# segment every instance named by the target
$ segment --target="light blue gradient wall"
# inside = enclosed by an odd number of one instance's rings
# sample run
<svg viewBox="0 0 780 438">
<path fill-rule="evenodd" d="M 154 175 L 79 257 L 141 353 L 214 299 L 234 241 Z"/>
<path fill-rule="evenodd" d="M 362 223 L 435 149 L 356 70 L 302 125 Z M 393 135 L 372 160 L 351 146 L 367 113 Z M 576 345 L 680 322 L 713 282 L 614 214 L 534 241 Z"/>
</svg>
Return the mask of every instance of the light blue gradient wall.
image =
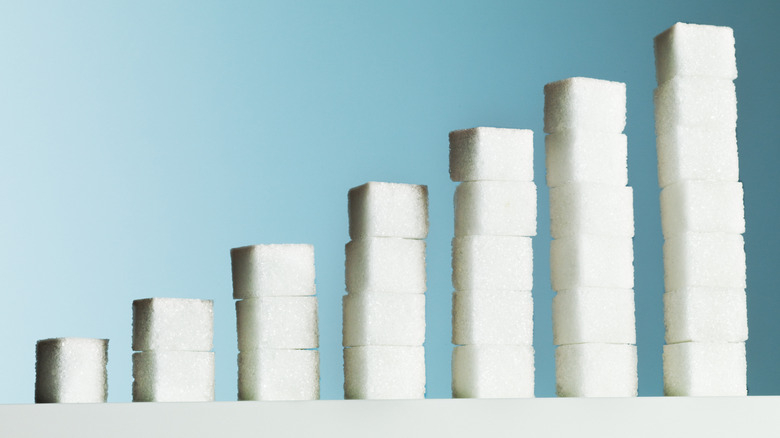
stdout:
<svg viewBox="0 0 780 438">
<path fill-rule="evenodd" d="M 216 315 L 217 400 L 236 399 L 236 338 L 228 249 L 255 243 L 314 243 L 320 311 L 322 398 L 342 398 L 341 300 L 347 232 L 346 191 L 368 180 L 416 183 L 429 185 L 431 229 L 428 244 L 427 342 L 428 398 L 450 396 L 450 240 L 453 234 L 452 196 L 456 185 L 448 179 L 448 131 L 476 126 L 529 128 L 535 132 L 535 166 L 539 197 L 539 235 L 535 239 L 536 396 L 554 396 L 555 384 L 550 312 L 548 191 L 545 182 L 542 124 L 543 84 L 570 76 L 589 76 L 628 83 L 629 184 L 634 187 L 636 219 L 635 257 L 640 396 L 662 394 L 661 366 L 663 277 L 652 99 L 655 84 L 652 37 L 677 21 L 733 26 L 737 38 L 740 164 L 746 202 L 749 307 L 748 378 L 750 394 L 779 394 L 780 302 L 775 275 L 780 261 L 779 149 L 778 130 L 780 11 L 779 2 L 688 1 L 411 2 L 5 2 L 0 5 L 0 209 L 0 404 L 33 402 L 35 340 L 52 336 L 110 337 L 109 402 L 130 401 L 131 300 L 151 296 L 214 298 Z"/>
</svg>

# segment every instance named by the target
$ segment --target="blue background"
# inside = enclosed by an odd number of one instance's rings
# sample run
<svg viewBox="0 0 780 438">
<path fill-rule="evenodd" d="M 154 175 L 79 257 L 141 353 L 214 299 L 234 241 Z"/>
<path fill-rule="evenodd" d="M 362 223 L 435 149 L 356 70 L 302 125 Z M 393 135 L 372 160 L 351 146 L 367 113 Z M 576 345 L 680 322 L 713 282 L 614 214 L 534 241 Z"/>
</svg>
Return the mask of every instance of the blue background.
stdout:
<svg viewBox="0 0 780 438">
<path fill-rule="evenodd" d="M 746 203 L 750 339 L 747 344 L 749 393 L 779 395 L 780 323 L 776 273 L 780 265 L 778 160 L 780 2 L 632 1 L 465 2 L 461 1 L 329 2 L 3 2 L 0 6 L 0 255 L 0 404 L 33 402 L 35 340 L 52 336 L 109 337 L 109 402 L 131 400 L 131 300 L 155 296 L 215 299 L 217 400 L 236 400 L 236 337 L 228 249 L 255 243 L 314 243 L 320 313 L 322 399 L 342 399 L 341 296 L 344 292 L 344 245 L 348 240 L 346 190 L 370 180 L 428 184 L 431 226 L 428 242 L 427 357 L 428 398 L 450 397 L 450 240 L 453 234 L 453 184 L 448 177 L 448 131 L 477 126 L 525 128 L 534 130 L 536 182 L 539 188 L 539 235 L 534 239 L 536 396 L 553 396 L 555 388 L 550 309 L 548 191 L 545 184 L 542 120 L 543 84 L 574 75 L 627 82 L 630 185 L 634 187 L 636 220 L 635 263 L 640 396 L 662 394 L 663 276 L 652 95 L 655 85 L 652 37 L 678 21 L 732 26 L 737 40 L 740 165 Z"/>
</svg>

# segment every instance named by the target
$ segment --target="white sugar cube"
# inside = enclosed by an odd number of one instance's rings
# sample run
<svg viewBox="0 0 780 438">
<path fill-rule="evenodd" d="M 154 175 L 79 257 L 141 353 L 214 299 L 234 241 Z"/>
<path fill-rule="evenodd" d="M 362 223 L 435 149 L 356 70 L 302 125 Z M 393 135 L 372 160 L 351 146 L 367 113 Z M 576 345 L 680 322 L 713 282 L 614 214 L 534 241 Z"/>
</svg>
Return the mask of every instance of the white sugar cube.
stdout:
<svg viewBox="0 0 780 438">
<path fill-rule="evenodd" d="M 557 395 L 561 397 L 637 397 L 638 380 L 637 375 L 637 350 L 635 345 L 617 344 L 587 343 L 581 344 L 562 345 L 556 348 L 555 356 L 556 360 L 556 385 Z"/>
<path fill-rule="evenodd" d="M 664 318 L 666 329 L 666 342 L 670 344 L 693 341 L 702 342 L 742 342 L 748 339 L 746 292 L 742 289 L 704 288 L 692 287 L 664 294 Z"/>
<path fill-rule="evenodd" d="M 636 344 L 634 292 L 630 289 L 613 289 L 581 288 L 564 291 L 559 291 L 553 299 L 552 308 L 553 334 L 553 344 L 558 345 L 590 343 Z"/>
<path fill-rule="evenodd" d="M 560 291 L 584 287 L 612 288 L 621 289 L 632 289 L 634 284 L 633 272 L 633 243 L 631 237 L 621 237 L 599 236 L 582 234 L 577 236 L 562 238 L 551 241 L 550 256 L 551 278 L 553 290 Z"/>
<path fill-rule="evenodd" d="M 509 345 L 533 345 L 533 300 L 531 291 L 483 291 L 461 291 L 453 294 L 452 337 L 452 343 L 461 345 L 476 344 Z"/>
<path fill-rule="evenodd" d="M 731 27 L 677 23 L 654 38 L 656 77 L 659 84 L 677 76 L 710 77 L 732 80 L 737 77 L 737 70 L 735 54 L 735 40 Z"/>
<path fill-rule="evenodd" d="M 344 348 L 345 399 L 423 399 L 425 392 L 425 371 L 424 346 L 363 346 Z"/>
<path fill-rule="evenodd" d="M 105 403 L 107 396 L 107 376 L 106 372 L 108 339 L 74 338 L 54 338 L 41 340 L 36 343 L 35 396 L 35 403 Z"/>
<path fill-rule="evenodd" d="M 634 231 L 633 191 L 631 187 L 624 187 L 592 183 L 576 183 L 550 189 L 550 204 L 551 234 L 554 239 L 583 234 L 588 234 L 608 236 L 633 237 Z"/>
<path fill-rule="evenodd" d="M 426 244 L 423 240 L 392 238 L 362 238 L 346 243 L 346 287 L 348 292 L 353 293 L 373 292 L 394 293 L 424 293 L 426 289 L 426 269 L 425 258 Z"/>
<path fill-rule="evenodd" d="M 423 345 L 425 338 L 425 294 L 400 294 L 366 293 L 357 295 L 349 294 L 343 297 L 343 346 L 347 347 L 377 345 L 417 346 Z"/>
<path fill-rule="evenodd" d="M 132 347 L 134 351 L 163 350 L 198 351 L 210 351 L 213 347 L 214 320 L 213 309 L 213 300 L 173 298 L 151 298 L 133 300 L 133 332 Z"/>
<path fill-rule="evenodd" d="M 238 342 L 239 351 L 247 351 L 266 347 L 273 348 L 290 348 L 301 349 L 318 347 L 318 305 L 316 296 L 289 297 L 285 296 L 266 296 L 268 297 L 249 298 L 236 302 L 236 307 Z"/>
<path fill-rule="evenodd" d="M 450 132 L 449 137 L 450 152 L 449 159 L 449 167 L 451 181 L 505 180 L 510 181 L 533 181 L 534 177 L 533 164 L 533 132 L 529 130 L 483 127 L 454 131 Z"/>
<path fill-rule="evenodd" d="M 698 77 L 676 77 L 657 87 L 654 93 L 656 132 L 660 134 L 674 125 L 707 127 L 716 125 L 720 129 L 735 129 L 737 118 L 737 103 L 735 86 L 733 82 L 729 80 Z"/>
<path fill-rule="evenodd" d="M 452 276 L 453 286 L 456 291 L 469 290 L 533 290 L 533 258 L 532 241 L 530 237 L 499 236 L 465 236 L 452 239 L 452 261 L 453 271 Z"/>
<path fill-rule="evenodd" d="M 456 189 L 454 198 L 455 220 L 455 236 L 481 235 L 535 236 L 537 221 L 537 193 L 535 184 L 531 182 L 501 181 L 475 181 L 460 183 Z"/>
<path fill-rule="evenodd" d="M 677 344 L 663 345 L 664 394 L 668 396 L 747 396 L 746 367 L 746 352 L 744 342 L 730 343 L 720 343 L 687 342 Z"/>
<path fill-rule="evenodd" d="M 571 129 L 595 131 L 617 134 L 623 132 L 626 121 L 626 87 L 624 83 L 581 77 L 576 77 L 550 83 L 544 86 L 545 101 L 544 106 L 544 133 L 554 133 Z"/>
<path fill-rule="evenodd" d="M 274 349 L 265 348 L 257 350 L 238 352 L 238 400 L 319 400 L 319 352 L 315 350 L 287 349 Z"/>
<path fill-rule="evenodd" d="M 547 135 L 545 139 L 546 178 L 548 187 L 557 187 L 571 183 L 598 183 L 624 187 L 628 182 L 627 159 L 627 137 L 623 134 L 596 132 L 585 130 L 567 130 Z"/>
<path fill-rule="evenodd" d="M 351 239 L 356 239 L 364 237 L 394 237 L 414 239 L 424 239 L 428 232 L 428 190 L 426 185 L 420 185 L 378 182 L 370 182 L 363 185 L 350 189 L 348 195 L 349 234 Z"/>
<path fill-rule="evenodd" d="M 664 277 L 666 290 L 670 292 L 693 286 L 746 289 L 746 265 L 743 236 L 736 234 L 714 233 L 699 233 L 689 232 L 679 234 L 666 240 L 663 246 L 663 253 L 665 273 Z"/>
<path fill-rule="evenodd" d="M 658 133 L 657 140 L 658 172 L 659 184 L 661 188 L 683 180 L 739 181 L 738 153 L 736 131 L 733 126 L 724 128 L 718 126 L 696 127 L 675 125 L 664 129 Z"/>
<path fill-rule="evenodd" d="M 232 274 L 233 282 L 233 298 L 238 299 L 269 295 L 315 295 L 315 274 L 314 249 L 312 245 L 306 244 L 267 244 L 241 247 L 231 249 Z"/>
<path fill-rule="evenodd" d="M 745 232 L 745 224 L 743 194 L 743 188 L 741 182 L 695 181 L 681 181 L 663 188 L 660 195 L 662 228 L 664 236 L 668 238 L 680 233 L 689 231 L 700 232 L 717 232 L 741 234 Z"/>
<path fill-rule="evenodd" d="M 214 352 L 173 351 L 146 351 L 133 354 L 133 376 L 134 380 L 132 389 L 134 402 L 181 402 L 214 401 Z"/>
<path fill-rule="evenodd" d="M 531 346 L 497 345 L 466 345 L 453 348 L 452 367 L 452 393 L 454 398 L 534 398 L 534 350 Z"/>
</svg>

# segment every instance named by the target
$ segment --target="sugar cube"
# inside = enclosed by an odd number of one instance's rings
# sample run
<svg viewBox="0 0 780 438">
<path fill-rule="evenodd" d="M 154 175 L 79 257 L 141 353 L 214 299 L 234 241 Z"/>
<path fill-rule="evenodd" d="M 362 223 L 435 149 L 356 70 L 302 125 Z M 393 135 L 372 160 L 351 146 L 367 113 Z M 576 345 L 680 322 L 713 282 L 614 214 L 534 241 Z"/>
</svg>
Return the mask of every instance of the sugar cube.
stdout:
<svg viewBox="0 0 780 438">
<path fill-rule="evenodd" d="M 231 249 L 232 274 L 233 278 L 233 298 L 238 299 L 249 298 L 264 295 L 312 295 L 316 293 L 315 278 L 314 247 L 310 244 L 267 244 L 241 247 Z"/>
<path fill-rule="evenodd" d="M 551 278 L 553 290 L 560 291 L 584 287 L 591 287 L 625 289 L 632 289 L 634 284 L 633 273 L 633 243 L 631 237 L 598 236 L 584 234 L 575 236 L 551 240 L 550 256 Z"/>
<path fill-rule="evenodd" d="M 691 24 L 678 22 L 668 29 L 655 37 L 654 42 L 657 83 L 661 84 L 672 78 L 679 76 L 710 77 L 732 80 L 737 77 L 737 70 L 735 54 L 735 40 L 731 27 Z"/>
<path fill-rule="evenodd" d="M 366 293 L 364 294 L 349 294 L 343 297 L 343 346 L 347 347 L 375 345 L 421 346 L 425 339 L 425 294 L 400 294 Z"/>
<path fill-rule="evenodd" d="M 551 234 L 554 239 L 583 234 L 588 234 L 608 236 L 633 237 L 634 231 L 633 191 L 631 187 L 624 187 L 592 183 L 576 183 L 550 189 L 550 204 Z"/>
<path fill-rule="evenodd" d="M 638 380 L 637 375 L 637 346 L 624 344 L 587 343 L 580 344 L 563 345 L 556 348 L 555 356 L 556 360 L 556 385 L 557 395 L 561 397 L 637 397 Z"/>
<path fill-rule="evenodd" d="M 482 235 L 531 236 L 536 235 L 537 215 L 537 196 L 536 187 L 533 182 L 499 181 L 474 181 L 460 183 L 456 189 L 454 198 L 455 220 L 455 236 Z"/>
<path fill-rule="evenodd" d="M 534 398 L 534 349 L 529 345 L 518 346 L 512 345 L 466 345 L 453 348 L 452 365 L 452 392 L 454 398 Z"/>
<path fill-rule="evenodd" d="M 238 352 L 238 400 L 319 400 L 319 352 L 315 350 L 289 349 L 276 349 L 265 348 L 256 350 Z"/>
<path fill-rule="evenodd" d="M 502 180 L 515 181 L 533 181 L 534 177 L 533 164 L 533 132 L 529 130 L 483 127 L 454 131 L 449 133 L 449 143 L 450 147 L 449 164 L 450 177 L 452 181 Z"/>
<path fill-rule="evenodd" d="M 746 289 L 746 264 L 743 238 L 740 234 L 686 232 L 667 239 L 663 246 L 663 252 L 665 275 L 664 275 L 666 291 L 670 292 L 692 286 Z"/>
<path fill-rule="evenodd" d="M 453 285 L 456 291 L 467 290 L 513 290 L 517 291 L 533 289 L 533 256 L 531 237 L 500 236 L 473 236 L 455 237 L 452 242 L 452 262 L 453 270 L 452 277 Z"/>
<path fill-rule="evenodd" d="M 318 347 L 318 305 L 316 296 L 302 296 L 298 297 L 280 296 L 265 296 L 267 297 L 249 298 L 236 302 L 236 307 L 238 342 L 239 351 L 247 351 L 265 347 L 274 348 L 290 348 L 301 349 Z"/>
<path fill-rule="evenodd" d="M 348 292 L 353 293 L 373 292 L 396 293 L 424 293 L 426 289 L 426 268 L 425 259 L 426 243 L 421 240 L 394 238 L 362 238 L 346 243 L 346 287 Z"/>
<path fill-rule="evenodd" d="M 726 343 L 687 342 L 683 343 L 663 345 L 663 352 L 664 394 L 668 396 L 747 396 L 746 369 L 746 354 L 744 342 Z"/>
<path fill-rule="evenodd" d="M 363 185 L 350 189 L 348 195 L 349 234 L 351 239 L 356 239 L 364 237 L 395 237 L 413 239 L 424 239 L 428 232 L 428 190 L 426 185 L 419 185 L 379 182 L 370 182 Z"/>
<path fill-rule="evenodd" d="M 717 126 L 697 127 L 675 125 L 666 128 L 658 133 L 657 140 L 658 172 L 659 184 L 662 188 L 674 183 L 684 180 L 739 181 L 738 153 L 737 140 L 735 126 L 725 128 Z"/>
<path fill-rule="evenodd" d="M 214 401 L 214 352 L 173 351 L 146 351 L 133 354 L 133 376 L 134 380 L 132 389 L 134 402 L 169 402 Z"/>
<path fill-rule="evenodd" d="M 151 298 L 133 300 L 133 332 L 132 347 L 134 351 L 163 350 L 198 351 L 210 351 L 213 347 L 213 333 L 214 329 L 213 300 L 173 298 Z"/>
<path fill-rule="evenodd" d="M 425 371 L 424 346 L 362 346 L 344 348 L 345 399 L 423 399 L 425 392 Z"/>
<path fill-rule="evenodd" d="M 108 339 L 72 338 L 54 338 L 41 340 L 36 343 L 36 360 L 35 403 L 105 403 L 107 396 L 107 376 L 106 372 Z"/>
<path fill-rule="evenodd" d="M 626 121 L 626 87 L 624 83 L 581 77 L 574 77 L 550 83 L 544 86 L 544 133 L 554 133 L 571 129 L 595 131 L 618 134 L 623 131 Z"/>
<path fill-rule="evenodd" d="M 481 291 L 461 291 L 453 294 L 452 339 L 453 344 L 533 345 L 533 300 L 531 291 L 499 291 L 483 290 Z"/>
<path fill-rule="evenodd" d="M 557 187 L 571 183 L 598 183 L 616 186 L 624 186 L 628 183 L 627 160 L 627 137 L 623 134 L 596 132 L 585 130 L 566 130 L 547 135 L 545 139 L 546 179 L 548 187 Z"/>
<path fill-rule="evenodd" d="M 745 232 L 744 204 L 743 199 L 743 188 L 741 182 L 699 181 L 681 181 L 663 188 L 660 195 L 662 228 L 664 236 L 668 238 L 680 233 L 688 231 L 703 232 L 719 232 L 740 234 Z"/>
<path fill-rule="evenodd" d="M 735 129 L 737 118 L 737 103 L 735 86 L 731 80 L 698 77 L 675 77 L 659 86 L 654 92 L 656 132 L 660 134 L 674 125 L 693 126 L 717 126 L 721 129 Z"/>
<path fill-rule="evenodd" d="M 634 292 L 630 289 L 614 289 L 580 288 L 564 291 L 559 291 L 553 299 L 552 308 L 553 334 L 553 344 L 558 345 L 590 343 L 636 344 Z"/>
<path fill-rule="evenodd" d="M 664 318 L 666 329 L 666 343 L 671 344 L 691 341 L 704 342 L 742 342 L 748 339 L 747 311 L 745 290 L 741 289 L 709 288 L 691 287 L 664 294 Z"/>
</svg>

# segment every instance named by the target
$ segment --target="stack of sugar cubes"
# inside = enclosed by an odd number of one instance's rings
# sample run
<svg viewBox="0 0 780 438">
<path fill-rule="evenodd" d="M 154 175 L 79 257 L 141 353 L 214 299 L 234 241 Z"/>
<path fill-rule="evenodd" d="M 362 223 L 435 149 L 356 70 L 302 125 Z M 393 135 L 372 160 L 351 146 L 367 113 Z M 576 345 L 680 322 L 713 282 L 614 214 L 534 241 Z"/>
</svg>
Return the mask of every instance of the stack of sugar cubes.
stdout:
<svg viewBox="0 0 780 438">
<path fill-rule="evenodd" d="M 233 293 L 236 303 L 238 346 L 238 400 L 317 400 L 319 395 L 318 308 L 315 283 L 314 247 L 308 244 L 265 244 L 231 249 Z"/>
<path fill-rule="evenodd" d="M 214 400 L 214 379 L 215 375 L 213 345 L 213 300 L 171 298 L 150 298 L 133 301 L 133 325 L 132 348 L 135 352 L 133 356 L 133 375 L 134 379 L 132 390 L 134 402 L 202 402 Z"/>
<path fill-rule="evenodd" d="M 424 357 L 426 269 L 425 263 L 426 239 L 428 232 L 428 186 L 377 182 L 370 182 L 348 190 L 349 233 L 351 240 L 346 246 L 346 294 L 343 298 L 344 391 L 346 399 L 423 399 L 425 392 L 425 361 Z"/>
<path fill-rule="evenodd" d="M 108 339 L 76 338 L 53 338 L 40 340 L 36 344 L 36 362 L 35 403 L 105 403 L 107 398 L 107 375 L 106 371 Z"/>
<path fill-rule="evenodd" d="M 627 139 L 623 132 L 626 121 L 626 88 L 624 83 L 577 77 L 546 84 L 545 89 L 544 125 L 546 150 L 547 183 L 550 188 L 551 244 L 551 287 L 558 293 L 553 299 L 553 340 L 556 345 L 556 387 L 558 396 L 589 397 L 620 397 L 637 395 L 637 360 L 633 285 L 633 191 L 627 185 Z"/>
<path fill-rule="evenodd" d="M 739 181 L 736 129 L 737 111 L 736 91 L 733 81 L 737 76 L 734 35 L 732 28 L 678 23 L 655 38 L 656 74 L 659 87 L 654 91 L 659 179 L 664 248 L 665 286 L 664 305 L 666 340 L 663 353 L 664 391 L 666 395 L 703 396 L 731 396 L 746 395 L 746 369 L 745 342 L 748 336 L 746 304 L 746 265 L 743 236 L 745 225 L 742 185 Z"/>
<path fill-rule="evenodd" d="M 453 287 L 452 330 L 453 353 L 452 362 L 452 395 L 459 398 L 522 398 L 534 396 L 534 374 L 532 274 L 533 268 L 532 236 L 536 235 L 537 203 L 536 187 L 533 181 L 533 133 L 529 130 L 478 127 L 449 133 L 451 181 L 459 182 L 454 195 L 455 235 L 452 244 Z"/>
</svg>

